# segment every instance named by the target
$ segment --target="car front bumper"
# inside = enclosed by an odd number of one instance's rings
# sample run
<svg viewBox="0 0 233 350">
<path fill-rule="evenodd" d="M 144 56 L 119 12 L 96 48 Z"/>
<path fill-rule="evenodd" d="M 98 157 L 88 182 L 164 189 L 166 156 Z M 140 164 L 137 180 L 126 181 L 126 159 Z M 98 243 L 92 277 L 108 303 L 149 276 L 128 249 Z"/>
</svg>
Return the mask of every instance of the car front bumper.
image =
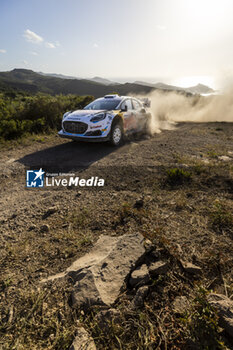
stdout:
<svg viewBox="0 0 233 350">
<path fill-rule="evenodd" d="M 69 133 L 62 130 L 61 129 L 58 133 L 59 136 L 63 138 L 66 138 L 79 141 L 92 142 L 105 142 L 109 140 L 109 136 L 111 135 L 104 136 L 100 135 L 101 136 L 84 136 L 82 135 Z"/>
</svg>

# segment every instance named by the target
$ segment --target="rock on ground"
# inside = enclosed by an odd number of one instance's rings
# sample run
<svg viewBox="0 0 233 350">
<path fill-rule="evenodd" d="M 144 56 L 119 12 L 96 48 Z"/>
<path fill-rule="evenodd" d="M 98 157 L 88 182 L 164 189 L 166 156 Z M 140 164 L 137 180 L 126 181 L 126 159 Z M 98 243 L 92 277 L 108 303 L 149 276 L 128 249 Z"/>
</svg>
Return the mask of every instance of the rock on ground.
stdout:
<svg viewBox="0 0 233 350">
<path fill-rule="evenodd" d="M 53 206 L 54 207 L 51 207 L 46 211 L 42 217 L 42 219 L 45 219 L 56 212 L 57 211 L 57 207 Z"/>
<path fill-rule="evenodd" d="M 73 305 L 76 307 L 83 307 L 93 305 L 102 305 L 111 306 L 115 301 L 119 295 L 132 270 L 136 268 L 143 258 L 146 253 L 146 249 L 144 243 L 144 237 L 138 233 L 133 234 L 128 234 L 118 237 L 114 237 L 101 235 L 96 243 L 89 253 L 78 259 L 63 273 L 49 277 L 47 280 L 53 280 L 57 278 L 66 277 L 72 278 L 75 284 L 72 296 Z"/>
<path fill-rule="evenodd" d="M 224 295 L 212 293 L 208 295 L 208 300 L 211 305 L 216 308 L 217 311 L 219 316 L 219 323 L 222 328 L 224 328 L 227 333 L 232 337 L 233 337 L 233 300 L 230 299 Z"/>
<path fill-rule="evenodd" d="M 149 267 L 149 271 L 151 275 L 157 275 L 164 274 L 168 271 L 169 265 L 167 262 L 159 261 L 152 263 Z"/>
<path fill-rule="evenodd" d="M 224 161 L 231 161 L 231 158 L 228 156 L 218 156 L 218 159 Z"/>
<path fill-rule="evenodd" d="M 96 350 L 96 347 L 93 339 L 83 327 L 79 327 L 77 331 L 77 334 L 69 350 Z"/>
<path fill-rule="evenodd" d="M 187 262 L 181 261 L 182 266 L 185 271 L 186 272 L 194 275 L 198 275 L 201 274 L 202 270 L 200 267 L 193 264 L 189 262 Z"/>
<path fill-rule="evenodd" d="M 134 286 L 138 285 L 136 286 L 142 285 L 148 282 L 150 278 L 148 269 L 146 264 L 143 264 L 137 268 L 132 272 L 131 277 L 129 281 L 130 285 L 134 287 Z"/>
<path fill-rule="evenodd" d="M 41 226 L 40 229 L 41 232 L 49 232 L 50 228 L 48 224 L 45 224 Z"/>
<path fill-rule="evenodd" d="M 149 287 L 147 286 L 142 286 L 137 290 L 136 294 L 131 303 L 131 308 L 134 309 L 141 307 L 143 307 L 144 303 L 144 300 L 148 293 L 149 289 Z"/>
</svg>

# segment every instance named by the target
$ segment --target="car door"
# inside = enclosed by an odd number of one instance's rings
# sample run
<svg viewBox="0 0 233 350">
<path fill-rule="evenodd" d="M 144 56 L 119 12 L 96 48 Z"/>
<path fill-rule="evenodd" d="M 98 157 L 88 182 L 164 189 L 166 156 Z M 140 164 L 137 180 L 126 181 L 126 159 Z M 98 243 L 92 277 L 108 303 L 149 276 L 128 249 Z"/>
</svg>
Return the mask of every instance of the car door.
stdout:
<svg viewBox="0 0 233 350">
<path fill-rule="evenodd" d="M 130 131 L 134 130 L 137 126 L 136 118 L 135 116 L 135 112 L 133 109 L 131 98 L 128 98 L 124 100 L 121 105 L 121 109 L 124 110 L 126 106 L 127 107 L 127 111 L 123 112 L 124 118 L 124 127 L 125 131 Z"/>
</svg>

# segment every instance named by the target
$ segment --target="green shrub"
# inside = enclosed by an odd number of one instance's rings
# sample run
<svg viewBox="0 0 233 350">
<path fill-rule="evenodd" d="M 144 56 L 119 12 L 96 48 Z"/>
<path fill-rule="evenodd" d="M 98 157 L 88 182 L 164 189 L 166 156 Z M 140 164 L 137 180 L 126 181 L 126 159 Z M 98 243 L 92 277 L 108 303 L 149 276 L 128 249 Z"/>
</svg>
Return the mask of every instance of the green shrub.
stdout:
<svg viewBox="0 0 233 350">
<path fill-rule="evenodd" d="M 182 184 L 191 180 L 191 173 L 182 169 L 176 168 L 171 168 L 173 169 L 168 169 L 166 172 L 167 175 L 166 182 L 171 185 L 178 185 Z"/>
<path fill-rule="evenodd" d="M 0 123 L 0 135 L 5 139 L 9 139 L 16 138 L 21 136 L 21 130 L 18 122 L 12 119 L 10 120 L 1 120 Z"/>
<path fill-rule="evenodd" d="M 0 93 L 0 139 L 7 140 L 16 139 L 27 133 L 34 133 L 32 134 L 44 133 L 48 134 L 52 132 L 60 129 L 62 117 L 64 113 L 70 110 L 81 109 L 93 100 L 92 96 L 60 95 L 53 96 L 46 94 L 39 93 L 35 95 L 25 94 L 18 92 L 7 92 L 5 93 Z"/>
<path fill-rule="evenodd" d="M 211 223 L 213 228 L 218 231 L 221 232 L 224 230 L 229 230 L 233 229 L 233 215 L 226 207 L 223 203 L 218 202 L 214 204 L 214 208 L 212 210 L 211 209 L 209 214 Z"/>
<path fill-rule="evenodd" d="M 196 293 L 196 297 L 193 301 L 192 307 L 187 311 L 186 315 L 182 320 L 186 325 L 190 333 L 191 337 L 196 347 L 194 348 L 203 349 L 223 349 L 225 348 L 221 340 L 220 333 L 220 329 L 218 325 L 218 317 L 216 312 L 212 306 L 209 303 L 207 299 L 207 290 L 200 287 Z"/>
</svg>

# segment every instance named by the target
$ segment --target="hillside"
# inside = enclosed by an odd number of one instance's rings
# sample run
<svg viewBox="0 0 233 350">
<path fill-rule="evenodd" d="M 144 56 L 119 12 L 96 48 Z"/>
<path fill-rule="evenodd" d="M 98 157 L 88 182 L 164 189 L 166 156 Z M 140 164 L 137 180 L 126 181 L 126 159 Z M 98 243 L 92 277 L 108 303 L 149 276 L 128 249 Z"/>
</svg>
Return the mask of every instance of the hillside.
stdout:
<svg viewBox="0 0 233 350">
<path fill-rule="evenodd" d="M 15 89 L 33 93 L 41 92 L 54 95 L 57 94 L 65 94 L 92 95 L 95 97 L 99 97 L 109 93 L 115 92 L 121 95 L 126 95 L 130 93 L 136 94 L 145 93 L 149 93 L 154 90 L 177 91 L 182 93 L 195 94 L 212 93 L 214 90 L 202 84 L 187 88 L 183 88 L 162 83 L 153 84 L 141 81 L 137 81 L 133 83 L 126 83 L 122 84 L 98 77 L 95 77 L 89 80 L 87 79 L 80 79 L 73 77 L 65 76 L 58 74 L 53 74 L 37 73 L 31 70 L 25 69 L 13 69 L 12 71 L 4 72 L 0 72 L 0 90 L 11 89 Z"/>
<path fill-rule="evenodd" d="M 95 76 L 94 78 L 90 78 L 86 80 L 91 81 L 99 83 L 105 85 L 115 85 L 115 84 L 119 85 L 119 83 L 101 77 Z M 71 79 L 82 80 L 82 78 L 80 78 L 72 76 L 62 75 L 64 74 L 49 73 L 37 72 L 41 75 L 46 76 L 59 78 L 66 79 Z"/>
<path fill-rule="evenodd" d="M 50 73 L 36 72 L 39 74 L 43 76 L 56 77 L 56 78 L 69 79 L 80 79 L 77 77 L 64 75 L 62 74 Z"/>
<path fill-rule="evenodd" d="M 109 93 L 116 92 L 122 95 L 130 93 L 138 94 L 139 93 L 148 93 L 155 88 L 132 83 L 120 84 L 117 83 L 110 86 L 105 85 L 99 82 L 82 79 L 74 79 L 60 78 L 52 76 L 41 75 L 31 70 L 23 69 L 15 69 L 8 72 L 0 72 L 0 89 L 2 90 L 11 88 L 25 91 L 33 93 L 41 92 L 48 93 L 53 95 L 58 94 L 69 94 L 88 95 L 92 95 L 95 97 L 99 97 Z"/>
<path fill-rule="evenodd" d="M 120 83 L 115 82 L 108 79 L 105 79 L 97 76 L 89 80 L 94 81 L 100 83 L 104 85 L 120 85 Z"/>
<path fill-rule="evenodd" d="M 179 91 L 188 93 L 197 94 L 203 94 L 214 93 L 214 90 L 211 88 L 205 85 L 201 84 L 197 84 L 196 86 L 188 87 L 184 88 L 172 85 L 170 85 L 159 82 L 155 84 L 142 81 L 135 81 L 135 84 L 137 84 L 153 88 L 163 90 L 175 91 Z"/>
</svg>

